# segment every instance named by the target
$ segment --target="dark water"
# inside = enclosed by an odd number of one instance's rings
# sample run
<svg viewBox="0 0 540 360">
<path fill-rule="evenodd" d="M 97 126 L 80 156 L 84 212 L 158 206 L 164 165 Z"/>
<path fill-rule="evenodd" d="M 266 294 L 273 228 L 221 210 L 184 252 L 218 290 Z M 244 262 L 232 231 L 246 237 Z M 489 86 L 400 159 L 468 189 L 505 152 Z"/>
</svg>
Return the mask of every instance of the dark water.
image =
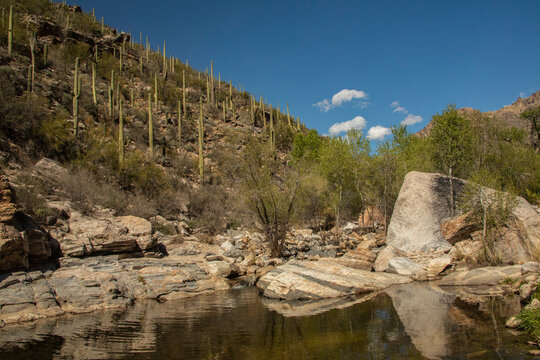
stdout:
<svg viewBox="0 0 540 360">
<path fill-rule="evenodd" d="M 522 359 L 528 357 L 524 339 L 513 334 L 504 327 L 504 318 L 516 309 L 517 299 L 482 298 L 460 291 L 452 294 L 428 283 L 413 283 L 361 298 L 330 300 L 306 303 L 287 303 L 262 299 L 255 288 L 236 290 L 159 304 L 154 302 L 140 303 L 123 311 L 109 311 L 80 315 L 69 315 L 0 329 L 0 359 L 279 359 Z"/>
</svg>

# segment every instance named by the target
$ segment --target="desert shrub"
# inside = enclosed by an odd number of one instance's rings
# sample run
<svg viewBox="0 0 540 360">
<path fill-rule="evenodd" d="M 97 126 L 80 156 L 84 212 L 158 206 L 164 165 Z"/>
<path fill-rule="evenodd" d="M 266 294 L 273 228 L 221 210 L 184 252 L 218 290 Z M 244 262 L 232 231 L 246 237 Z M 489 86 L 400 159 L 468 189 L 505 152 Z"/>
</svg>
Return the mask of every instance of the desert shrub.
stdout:
<svg viewBox="0 0 540 360">
<path fill-rule="evenodd" d="M 154 216 L 158 215 L 158 211 L 156 210 L 155 201 L 144 194 L 140 192 L 136 192 L 132 193 L 128 193 L 127 198 L 127 206 L 119 214 L 126 215 L 131 215 L 148 219 Z"/>
<path fill-rule="evenodd" d="M 227 225 L 227 216 L 230 211 L 230 201 L 227 193 L 222 187 L 214 185 L 203 185 L 192 190 L 189 195 L 189 204 L 188 209 L 190 214 L 194 219 L 194 224 L 195 226 L 203 229 L 211 234 L 216 234 L 223 230 Z"/>
<path fill-rule="evenodd" d="M 61 49 L 62 58 L 64 63 L 64 68 L 67 70 L 74 69 L 75 64 L 75 60 L 78 56 L 81 62 L 89 60 L 92 55 L 92 50 L 89 44 L 78 42 L 73 43 L 69 43 L 63 46 Z"/>
<path fill-rule="evenodd" d="M 115 78 L 118 79 L 119 69 L 119 60 L 111 54 L 104 52 L 100 52 L 98 55 L 98 60 L 96 70 L 98 76 L 110 82 L 111 78 L 111 73 L 113 69 L 115 73 Z"/>
<path fill-rule="evenodd" d="M 532 309 L 524 310 L 518 315 L 518 319 L 522 321 L 518 328 L 526 332 L 531 336 L 537 339 L 540 338 L 540 309 L 534 308 Z"/>
<path fill-rule="evenodd" d="M 69 160 L 75 158 L 77 154 L 78 147 L 75 140 L 71 134 L 71 125 L 68 121 L 68 114 L 62 111 L 57 113 L 43 119 L 36 130 L 35 139 L 42 156 L 64 160 Z"/>
<path fill-rule="evenodd" d="M 16 178 L 16 183 L 20 184 L 15 189 L 15 196 L 17 203 L 25 213 L 35 218 L 39 222 L 43 222 L 47 216 L 54 214 L 54 211 L 47 206 L 44 196 L 52 192 L 52 184 L 44 179 L 32 176 L 30 172 L 23 171 Z"/>
<path fill-rule="evenodd" d="M 126 195 L 118 188 L 111 184 L 98 182 L 94 175 L 88 170 L 81 168 L 74 168 L 63 180 L 61 184 L 62 190 L 68 199 L 70 199 L 77 209 L 84 213 L 89 213 L 96 205 L 117 210 L 122 210 L 126 205 Z"/>
</svg>

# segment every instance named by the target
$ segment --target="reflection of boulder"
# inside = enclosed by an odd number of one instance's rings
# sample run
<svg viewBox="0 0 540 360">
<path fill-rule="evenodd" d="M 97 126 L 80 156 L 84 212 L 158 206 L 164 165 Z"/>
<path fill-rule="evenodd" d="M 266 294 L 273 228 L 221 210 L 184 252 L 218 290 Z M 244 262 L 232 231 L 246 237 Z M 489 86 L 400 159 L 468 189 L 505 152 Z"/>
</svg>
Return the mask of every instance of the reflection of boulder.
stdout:
<svg viewBox="0 0 540 360">
<path fill-rule="evenodd" d="M 264 298 L 261 300 L 265 307 L 272 311 L 274 311 L 285 317 L 293 317 L 310 316 L 323 313 L 335 309 L 343 309 L 372 299 L 380 294 L 379 292 L 374 292 L 359 297 L 349 298 L 334 298 L 309 301 L 296 300 L 294 301 L 286 301 Z"/>
<path fill-rule="evenodd" d="M 435 290 L 434 288 L 428 285 L 416 282 L 396 287 L 392 287 L 384 291 L 392 298 L 392 300 L 396 311 L 403 325 L 405 330 L 411 338 L 413 343 L 424 356 L 430 359 L 435 359 L 450 355 L 451 351 L 448 345 L 450 341 L 449 336 L 450 323 L 448 317 L 449 309 L 455 298 L 454 295 Z"/>
</svg>

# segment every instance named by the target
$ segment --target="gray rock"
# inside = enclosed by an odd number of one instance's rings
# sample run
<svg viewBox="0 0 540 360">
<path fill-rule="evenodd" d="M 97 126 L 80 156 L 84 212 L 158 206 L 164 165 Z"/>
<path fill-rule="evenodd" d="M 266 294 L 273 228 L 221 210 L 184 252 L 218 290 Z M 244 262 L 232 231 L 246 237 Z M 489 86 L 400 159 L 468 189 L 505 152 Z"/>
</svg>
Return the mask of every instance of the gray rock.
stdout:
<svg viewBox="0 0 540 360">
<path fill-rule="evenodd" d="M 493 267 L 488 267 L 478 268 L 473 270 L 453 273 L 448 275 L 441 280 L 439 286 L 468 286 L 497 285 L 502 281 L 506 279 L 519 279 L 522 275 L 520 265 L 513 265 L 515 266 Z"/>
<path fill-rule="evenodd" d="M 387 270 L 390 259 L 397 257 L 402 257 L 406 255 L 406 253 L 389 245 L 378 253 L 378 254 L 373 266 L 373 269 L 378 272 L 382 272 Z"/>
<path fill-rule="evenodd" d="M 302 261 L 292 260 L 285 264 L 277 267 L 260 278 L 257 285 L 262 291 L 265 297 L 288 300 L 313 299 L 331 298 L 356 294 L 384 289 L 390 285 L 411 282 L 410 278 L 393 274 L 379 273 L 355 269 L 341 265 L 334 259 L 326 258 L 319 261 Z"/>
<path fill-rule="evenodd" d="M 406 252 L 428 251 L 432 249 L 450 249 L 451 245 L 441 236 L 441 221 L 451 215 L 449 203 L 449 183 L 447 177 L 440 174 L 430 174 L 413 171 L 407 174 L 395 204 L 393 214 L 388 229 L 387 244 Z M 455 178 L 454 185 L 455 189 L 460 188 L 462 181 Z"/>
<path fill-rule="evenodd" d="M 427 273 L 421 265 L 415 263 L 409 259 L 405 257 L 396 257 L 389 260 L 388 268 L 386 272 L 400 275 L 404 276 L 408 276 L 418 280 L 427 278 Z"/>
</svg>

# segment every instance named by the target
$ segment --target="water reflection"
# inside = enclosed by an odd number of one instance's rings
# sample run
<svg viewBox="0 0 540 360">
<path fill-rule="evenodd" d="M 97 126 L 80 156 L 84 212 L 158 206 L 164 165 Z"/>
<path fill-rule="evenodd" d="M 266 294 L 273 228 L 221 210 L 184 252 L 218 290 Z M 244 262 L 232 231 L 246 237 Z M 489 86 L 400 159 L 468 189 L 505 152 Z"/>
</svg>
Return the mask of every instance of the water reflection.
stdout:
<svg viewBox="0 0 540 360">
<path fill-rule="evenodd" d="M 122 311 L 111 311 L 75 316 L 66 316 L 0 329 L 0 359 L 70 359 L 74 358 L 109 359 L 358 359 L 483 358 L 490 359 L 499 355 L 506 359 L 523 358 L 525 350 L 503 326 L 502 319 L 513 307 L 498 300 L 478 302 L 478 297 L 445 291 L 426 283 L 414 283 L 388 289 L 385 293 L 368 295 L 353 299 L 337 299 L 306 303 L 287 303 L 261 299 L 255 289 L 232 291 L 160 304 L 153 302 L 141 303 Z"/>
</svg>

